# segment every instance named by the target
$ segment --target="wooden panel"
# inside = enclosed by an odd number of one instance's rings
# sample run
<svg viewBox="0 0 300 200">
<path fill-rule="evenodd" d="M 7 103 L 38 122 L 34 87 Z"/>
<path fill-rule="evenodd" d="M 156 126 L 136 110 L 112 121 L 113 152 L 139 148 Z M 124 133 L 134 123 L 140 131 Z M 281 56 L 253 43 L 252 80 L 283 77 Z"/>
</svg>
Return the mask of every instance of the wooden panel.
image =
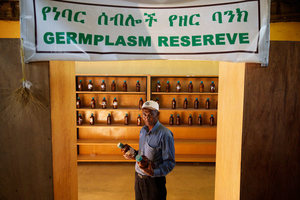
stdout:
<svg viewBox="0 0 300 200">
<path fill-rule="evenodd" d="M 270 51 L 270 62 L 268 68 L 262 68 L 258 65 L 252 64 L 247 64 L 245 78 L 245 97 L 243 127 L 242 160 L 241 179 L 241 200 L 254 199 L 299 199 L 300 171 L 300 102 L 299 98 L 300 84 L 300 42 L 271 42 Z"/>
<path fill-rule="evenodd" d="M 22 70 L 20 60 L 20 39 L 0 39 L 0 47 L 1 51 L 0 56 L 0 113 L 0 193 L 0 200 L 7 200 L 19 199 L 30 200 L 53 200 L 52 158 L 50 106 L 49 83 L 49 62 L 37 62 L 26 65 L 27 78 L 33 83 L 31 90 L 46 105 L 46 110 L 40 110 L 33 106 L 25 107 L 18 106 L 15 101 L 12 101 L 7 98 L 13 91 L 21 86 Z M 24 111 L 28 108 L 28 112 Z"/>
<path fill-rule="evenodd" d="M 216 165 L 215 197 L 215 200 L 239 200 L 240 194 L 240 172 L 241 152 L 242 132 L 244 89 L 244 83 L 245 63 L 233 63 L 221 62 L 219 68 L 219 92 L 218 115 L 217 140 Z"/>
<path fill-rule="evenodd" d="M 51 95 L 51 119 L 52 125 L 53 171 L 54 199 L 58 200 L 63 199 L 77 199 L 78 195 L 77 176 L 76 131 L 75 127 L 76 125 L 75 96 L 75 69 L 74 62 L 60 61 L 50 61 L 50 73 Z"/>
</svg>

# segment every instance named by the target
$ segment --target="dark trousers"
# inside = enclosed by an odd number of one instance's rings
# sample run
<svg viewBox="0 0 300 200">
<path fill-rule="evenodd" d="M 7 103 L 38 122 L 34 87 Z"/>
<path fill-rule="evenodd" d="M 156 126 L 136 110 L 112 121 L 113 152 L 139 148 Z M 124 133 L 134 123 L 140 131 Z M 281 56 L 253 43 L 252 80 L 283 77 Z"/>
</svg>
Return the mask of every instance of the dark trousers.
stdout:
<svg viewBox="0 0 300 200">
<path fill-rule="evenodd" d="M 144 176 L 141 178 L 135 171 L 135 199 L 138 200 L 166 200 L 166 197 L 167 193 L 165 183 L 166 185 L 166 178 L 164 177 L 154 177 Z"/>
</svg>

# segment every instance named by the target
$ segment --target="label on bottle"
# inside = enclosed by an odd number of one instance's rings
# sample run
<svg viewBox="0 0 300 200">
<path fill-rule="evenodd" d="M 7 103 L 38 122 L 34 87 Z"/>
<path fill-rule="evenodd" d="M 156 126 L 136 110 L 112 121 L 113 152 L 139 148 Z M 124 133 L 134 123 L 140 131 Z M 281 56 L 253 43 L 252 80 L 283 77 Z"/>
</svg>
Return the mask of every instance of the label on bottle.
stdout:
<svg viewBox="0 0 300 200">
<path fill-rule="evenodd" d="M 128 156 L 133 157 L 135 153 L 135 151 L 131 146 L 129 149 L 125 154 Z"/>
<path fill-rule="evenodd" d="M 88 88 L 89 90 L 92 89 L 93 85 L 92 84 L 88 84 Z"/>
<path fill-rule="evenodd" d="M 158 88 L 161 88 L 161 85 L 157 85 Z"/>
<path fill-rule="evenodd" d="M 93 123 L 94 120 L 92 119 L 94 118 L 90 118 L 90 123 Z"/>
<path fill-rule="evenodd" d="M 117 102 L 113 102 L 113 106 L 117 106 L 119 104 Z"/>
<path fill-rule="evenodd" d="M 101 87 L 101 89 L 104 89 L 105 85 L 102 84 Z"/>
<path fill-rule="evenodd" d="M 80 103 L 79 100 L 78 102 L 77 100 L 76 105 L 78 105 L 79 107 Z"/>
<path fill-rule="evenodd" d="M 78 89 L 81 89 L 81 84 L 79 84 L 78 87 Z"/>
<path fill-rule="evenodd" d="M 182 88 L 181 87 L 180 85 L 176 85 L 178 86 L 176 87 L 178 90 Z"/>
<path fill-rule="evenodd" d="M 78 119 L 78 124 L 82 124 L 83 119 L 81 118 Z"/>
</svg>

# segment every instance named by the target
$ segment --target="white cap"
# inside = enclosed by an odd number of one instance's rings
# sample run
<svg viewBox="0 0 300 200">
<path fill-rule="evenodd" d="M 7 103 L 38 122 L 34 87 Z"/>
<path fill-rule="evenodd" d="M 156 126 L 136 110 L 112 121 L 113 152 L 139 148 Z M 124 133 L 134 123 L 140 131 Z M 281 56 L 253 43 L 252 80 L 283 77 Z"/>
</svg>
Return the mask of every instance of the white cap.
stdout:
<svg viewBox="0 0 300 200">
<path fill-rule="evenodd" d="M 147 101 L 143 104 L 142 109 L 145 108 L 152 110 L 156 110 L 159 111 L 159 107 L 158 103 L 152 100 L 148 101 Z"/>
</svg>

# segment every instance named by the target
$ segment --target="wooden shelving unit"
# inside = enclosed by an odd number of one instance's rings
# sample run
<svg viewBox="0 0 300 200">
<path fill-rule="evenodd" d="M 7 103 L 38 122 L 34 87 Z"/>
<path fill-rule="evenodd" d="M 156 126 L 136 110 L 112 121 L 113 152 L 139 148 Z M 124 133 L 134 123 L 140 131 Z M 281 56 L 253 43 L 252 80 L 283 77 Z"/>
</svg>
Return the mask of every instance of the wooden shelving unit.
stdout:
<svg viewBox="0 0 300 200">
<path fill-rule="evenodd" d="M 137 126 L 136 120 L 138 115 L 142 113 L 138 106 L 139 99 L 143 98 L 144 101 L 159 98 L 160 110 L 160 122 L 170 129 L 174 133 L 175 149 L 175 158 L 177 162 L 215 162 L 216 142 L 216 124 L 213 126 L 208 125 L 210 115 L 213 114 L 215 118 L 215 123 L 217 120 L 217 102 L 218 92 L 210 93 L 208 87 L 211 81 L 215 82 L 218 89 L 218 77 L 198 76 L 193 77 L 179 76 L 116 76 L 94 75 L 76 75 L 76 86 L 81 79 L 84 86 L 83 91 L 76 91 L 76 98 L 80 97 L 83 107 L 75 109 L 77 114 L 81 114 L 85 123 L 76 126 L 77 132 L 77 144 L 78 162 L 133 162 L 124 159 L 116 145 L 119 142 L 128 143 L 134 148 L 138 149 L 139 132 L 142 126 Z M 181 92 L 172 91 L 168 92 L 163 91 L 159 92 L 155 92 L 155 87 L 158 80 L 162 83 L 162 89 L 168 79 L 174 88 L 178 79 L 183 87 Z M 196 98 L 198 98 L 200 103 L 199 109 L 194 109 L 191 103 L 187 109 L 183 109 L 182 104 L 185 97 L 191 102 Z M 169 125 L 168 122 L 170 114 L 181 115 L 181 125 Z M 86 86 L 91 79 L 95 87 L 94 91 L 87 91 Z M 194 92 L 188 92 L 186 87 L 190 81 L 193 81 L 194 87 Z M 196 87 L 199 87 L 200 81 L 204 82 L 205 88 L 205 92 L 198 92 Z M 107 100 L 108 106 L 106 109 L 102 109 L 100 104 L 104 96 Z M 205 109 L 204 105 L 206 98 L 210 98 L 211 102 L 211 109 Z M 129 87 L 127 92 L 120 91 L 120 90 L 125 79 Z M 117 87 L 117 91 L 110 91 L 111 80 L 115 80 Z M 118 109 L 112 109 L 112 101 L 115 96 L 118 101 Z M 135 92 L 135 84 L 138 79 L 141 85 L 141 92 Z M 106 82 L 107 91 L 99 91 L 102 80 Z M 88 122 L 92 112 L 95 117 L 95 124 L 91 126 Z M 199 114 L 203 116 L 203 125 L 197 125 L 196 121 Z M 194 117 L 193 125 L 188 125 L 187 120 L 190 113 Z M 175 98 L 178 105 L 176 109 L 171 109 L 171 100 Z M 93 96 L 96 101 L 96 108 L 90 108 L 90 101 Z M 112 125 L 107 125 L 106 120 L 109 112 L 112 117 Z M 126 113 L 129 115 L 129 125 L 124 125 L 124 117 Z"/>
</svg>

